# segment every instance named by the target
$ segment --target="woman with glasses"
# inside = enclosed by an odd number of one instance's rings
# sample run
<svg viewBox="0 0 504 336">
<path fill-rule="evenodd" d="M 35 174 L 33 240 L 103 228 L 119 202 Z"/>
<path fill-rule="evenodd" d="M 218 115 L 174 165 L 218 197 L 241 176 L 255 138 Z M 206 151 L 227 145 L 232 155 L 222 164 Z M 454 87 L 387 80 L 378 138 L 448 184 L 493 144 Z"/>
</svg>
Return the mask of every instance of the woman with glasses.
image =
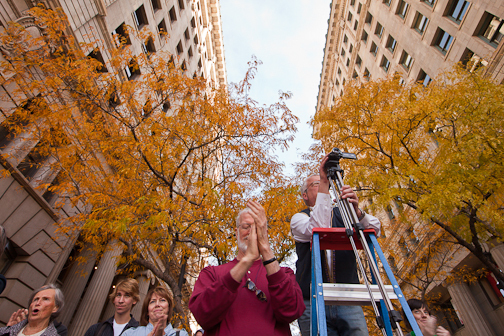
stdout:
<svg viewBox="0 0 504 336">
<path fill-rule="evenodd" d="M 140 321 L 140 327 L 135 328 L 131 328 L 125 331 L 121 336 L 188 336 L 188 333 L 184 329 L 178 330 L 173 328 L 170 322 L 173 311 L 174 304 L 172 295 L 165 287 L 159 286 L 149 291 L 143 303 Z"/>
</svg>

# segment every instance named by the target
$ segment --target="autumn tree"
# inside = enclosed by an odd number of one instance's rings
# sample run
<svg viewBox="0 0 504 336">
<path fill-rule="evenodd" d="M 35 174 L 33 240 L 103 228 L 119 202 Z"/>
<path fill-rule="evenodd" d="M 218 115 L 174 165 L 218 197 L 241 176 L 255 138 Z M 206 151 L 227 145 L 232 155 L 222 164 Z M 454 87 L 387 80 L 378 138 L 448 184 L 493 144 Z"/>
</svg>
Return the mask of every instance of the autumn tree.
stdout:
<svg viewBox="0 0 504 336">
<path fill-rule="evenodd" d="M 503 145 L 504 115 L 503 87 L 492 82 L 481 74 L 456 67 L 451 71 L 441 75 L 427 87 L 414 83 L 402 85 L 396 77 L 366 83 L 350 82 L 345 89 L 345 93 L 332 108 L 323 109 L 314 117 L 315 137 L 321 140 L 321 146 L 327 151 L 334 147 L 356 153 L 359 158 L 346 171 L 348 184 L 358 186 L 364 197 L 374 200 L 372 207 L 384 208 L 394 200 L 406 211 L 416 213 L 421 220 L 448 233 L 459 244 L 474 254 L 499 280 L 504 282 L 504 275 L 483 250 L 482 243 L 495 244 L 501 242 L 504 230 L 503 213 L 504 149 Z"/>
<path fill-rule="evenodd" d="M 68 24 L 62 11 L 34 8 L 30 12 L 38 26 L 43 27 L 43 35 L 37 36 L 15 24 L 8 25 L 1 37 L 3 45 L 9 47 L 2 62 L 3 106 L 12 101 L 16 105 L 2 111 L 6 118 L 3 123 L 11 134 L 20 137 L 29 130 L 25 140 L 35 143 L 39 164 L 59 174 L 53 184 L 44 183 L 39 187 L 61 195 L 82 211 L 60 222 L 62 232 L 79 235 L 84 243 L 92 243 L 99 254 L 116 243 L 124 249 L 119 262 L 125 270 L 148 269 L 172 289 L 175 300 L 175 311 L 185 322 L 183 282 L 186 272 L 196 277 L 202 264 L 198 261 L 201 255 L 213 255 L 221 264 L 231 258 L 234 246 L 235 216 L 251 196 L 264 202 L 270 218 L 270 236 L 277 254 L 283 258 L 293 246 L 288 236 L 290 216 L 298 205 L 294 189 L 283 184 L 282 166 L 271 152 L 276 148 L 286 148 L 292 139 L 297 119 L 284 103 L 290 96 L 282 93 L 278 102 L 268 106 L 262 105 L 252 99 L 248 93 L 259 62 L 253 59 L 243 81 L 225 88 L 215 88 L 206 79 L 186 73 L 173 55 L 162 52 L 134 55 L 131 47 L 123 43 L 118 48 L 106 51 L 111 55 L 105 62 L 86 56 L 82 50 L 92 50 L 104 45 L 100 40 L 78 44 L 68 32 Z M 134 80 L 127 80 L 124 74 L 125 67 L 138 74 Z M 129 38 L 145 40 L 146 36 L 130 30 Z"/>
</svg>

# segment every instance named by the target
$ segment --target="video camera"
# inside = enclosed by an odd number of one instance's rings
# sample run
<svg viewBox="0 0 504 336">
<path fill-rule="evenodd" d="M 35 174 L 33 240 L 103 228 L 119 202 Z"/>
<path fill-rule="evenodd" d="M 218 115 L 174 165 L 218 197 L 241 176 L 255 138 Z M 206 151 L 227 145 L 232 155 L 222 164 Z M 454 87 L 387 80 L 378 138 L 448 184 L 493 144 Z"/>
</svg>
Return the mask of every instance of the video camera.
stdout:
<svg viewBox="0 0 504 336">
<path fill-rule="evenodd" d="M 328 158 L 324 166 L 324 167 L 327 171 L 330 168 L 336 167 L 334 168 L 339 168 L 339 163 L 340 159 L 352 159 L 356 160 L 357 158 L 356 154 L 342 152 L 339 148 L 333 148 L 333 150 L 329 153 Z"/>
</svg>

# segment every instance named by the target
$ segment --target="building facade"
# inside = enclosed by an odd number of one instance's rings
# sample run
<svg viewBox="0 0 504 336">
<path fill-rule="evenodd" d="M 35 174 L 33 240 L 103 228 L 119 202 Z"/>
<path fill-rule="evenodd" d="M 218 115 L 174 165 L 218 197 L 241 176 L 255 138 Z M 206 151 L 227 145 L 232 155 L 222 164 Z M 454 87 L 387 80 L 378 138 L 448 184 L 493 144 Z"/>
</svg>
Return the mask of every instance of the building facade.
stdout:
<svg viewBox="0 0 504 336">
<path fill-rule="evenodd" d="M 427 0 L 407 1 L 403 0 L 363 1 L 355 0 L 332 2 L 317 104 L 317 110 L 325 106 L 331 106 L 337 97 L 343 94 L 343 87 L 346 82 L 353 79 L 364 81 L 381 78 L 397 73 L 406 81 L 420 81 L 426 85 L 436 76 L 457 62 L 478 61 L 485 65 L 493 78 L 500 83 L 504 80 L 503 58 L 504 44 L 503 37 L 504 1 Z"/>
<path fill-rule="evenodd" d="M 121 249 L 111 249 L 98 259 L 90 247 L 78 251 L 75 247 L 77 238 L 56 232 L 56 223 L 62 219 L 88 210 L 85 204 L 69 204 L 54 209 L 57 199 L 61 203 L 62 198 L 39 186 L 43 184 L 51 184 L 56 177 L 56 173 L 44 168 L 44 164 L 33 165 L 37 160 L 32 151 L 37 142 L 30 140 L 29 130 L 13 138 L 9 136 L 7 128 L 0 125 L 0 223 L 5 228 L 8 238 L 8 245 L 0 260 L 0 271 L 7 279 L 7 286 L 0 296 L 0 325 L 4 327 L 13 312 L 20 308 L 26 308 L 31 291 L 45 284 L 55 283 L 61 287 L 65 296 L 65 308 L 59 320 L 69 327 L 69 335 L 82 336 L 89 326 L 113 315 L 114 307 L 107 297 L 113 286 L 124 276 L 118 275 L 115 257 L 121 254 Z M 129 41 L 134 54 L 151 53 L 162 50 L 171 53 L 178 65 L 183 66 L 189 76 L 201 76 L 207 80 L 208 85 L 226 88 L 226 72 L 220 14 L 220 5 L 218 0 L 74 0 L 50 1 L 42 2 L 48 8 L 62 8 L 68 18 L 71 31 L 77 42 L 100 41 L 93 50 L 83 50 L 85 54 L 95 58 L 107 65 L 108 51 L 117 45 L 116 37 L 125 35 L 126 27 L 139 30 L 148 29 L 154 33 L 150 39 L 143 42 L 135 40 Z M 28 29 L 37 29 L 26 11 L 40 2 L 2 0 L 0 12 L 0 25 L 5 28 L 8 22 L 16 22 Z M 140 285 L 141 301 L 145 296 L 149 288 L 158 284 L 158 280 L 150 271 L 135 273 Z M 136 74 L 135 69 L 125 68 L 122 80 L 132 80 Z M 133 310 L 134 317 L 140 319 L 141 302 Z M 13 102 L 2 101 L 0 108 L 7 111 Z M 0 124 L 4 121 L 7 116 L 3 111 L 0 115 Z M 87 262 L 82 263 L 76 262 L 80 256 Z M 1 89 L 4 93 L 10 90 L 2 85 Z"/>
<path fill-rule="evenodd" d="M 504 1 L 426 0 L 382 0 L 378 1 L 334 0 L 331 5 L 321 78 L 317 102 L 317 111 L 333 105 L 344 92 L 344 84 L 353 80 L 364 82 L 397 74 L 405 82 L 420 82 L 425 86 L 438 75 L 459 62 L 485 67 L 486 74 L 498 83 L 504 82 L 503 58 L 504 42 Z M 449 248 L 444 250 L 438 248 L 433 258 L 442 265 L 442 272 L 432 274 L 425 291 L 436 299 L 438 317 L 453 335 L 501 335 L 504 331 L 504 300 L 502 286 L 484 267 L 479 260 L 464 249 Z M 414 226 L 402 224 L 399 215 L 414 216 L 395 203 L 387 211 L 378 215 L 383 224 L 383 245 L 391 265 L 405 293 L 413 289 L 411 285 L 401 280 L 414 271 L 417 264 L 426 257 L 426 247 L 432 241 L 439 239 L 440 232 L 433 235 L 419 220 Z M 481 275 L 477 281 L 470 282 L 454 279 L 447 280 L 448 275 L 462 270 L 470 270 Z M 498 245 L 487 251 L 500 269 L 504 269 L 502 258 L 504 245 Z"/>
</svg>

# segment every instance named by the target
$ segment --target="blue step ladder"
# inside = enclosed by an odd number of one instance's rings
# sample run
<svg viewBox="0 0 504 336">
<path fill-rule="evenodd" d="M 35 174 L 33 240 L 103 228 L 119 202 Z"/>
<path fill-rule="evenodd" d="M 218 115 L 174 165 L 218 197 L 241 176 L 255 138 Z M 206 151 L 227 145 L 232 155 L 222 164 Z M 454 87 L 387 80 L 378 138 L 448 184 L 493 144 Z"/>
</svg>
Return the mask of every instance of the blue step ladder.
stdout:
<svg viewBox="0 0 504 336">
<path fill-rule="evenodd" d="M 314 228 L 312 239 L 312 252 L 311 321 L 311 336 L 327 336 L 325 305 L 371 305 L 370 295 L 364 284 L 335 284 L 323 283 L 321 260 L 321 250 L 352 250 L 349 239 L 345 232 L 345 228 Z M 423 336 L 389 265 L 378 243 L 374 229 L 366 229 L 364 232 L 369 248 L 373 254 L 374 261 L 377 262 L 375 252 L 380 260 L 391 284 L 385 286 L 388 297 L 392 300 L 399 300 L 408 321 L 416 336 Z M 387 336 L 394 335 L 385 303 L 377 286 L 375 278 L 372 274 L 372 292 L 374 300 L 379 301 L 378 308 L 384 321 Z M 357 249 L 363 249 L 360 239 L 355 239 Z"/>
</svg>

